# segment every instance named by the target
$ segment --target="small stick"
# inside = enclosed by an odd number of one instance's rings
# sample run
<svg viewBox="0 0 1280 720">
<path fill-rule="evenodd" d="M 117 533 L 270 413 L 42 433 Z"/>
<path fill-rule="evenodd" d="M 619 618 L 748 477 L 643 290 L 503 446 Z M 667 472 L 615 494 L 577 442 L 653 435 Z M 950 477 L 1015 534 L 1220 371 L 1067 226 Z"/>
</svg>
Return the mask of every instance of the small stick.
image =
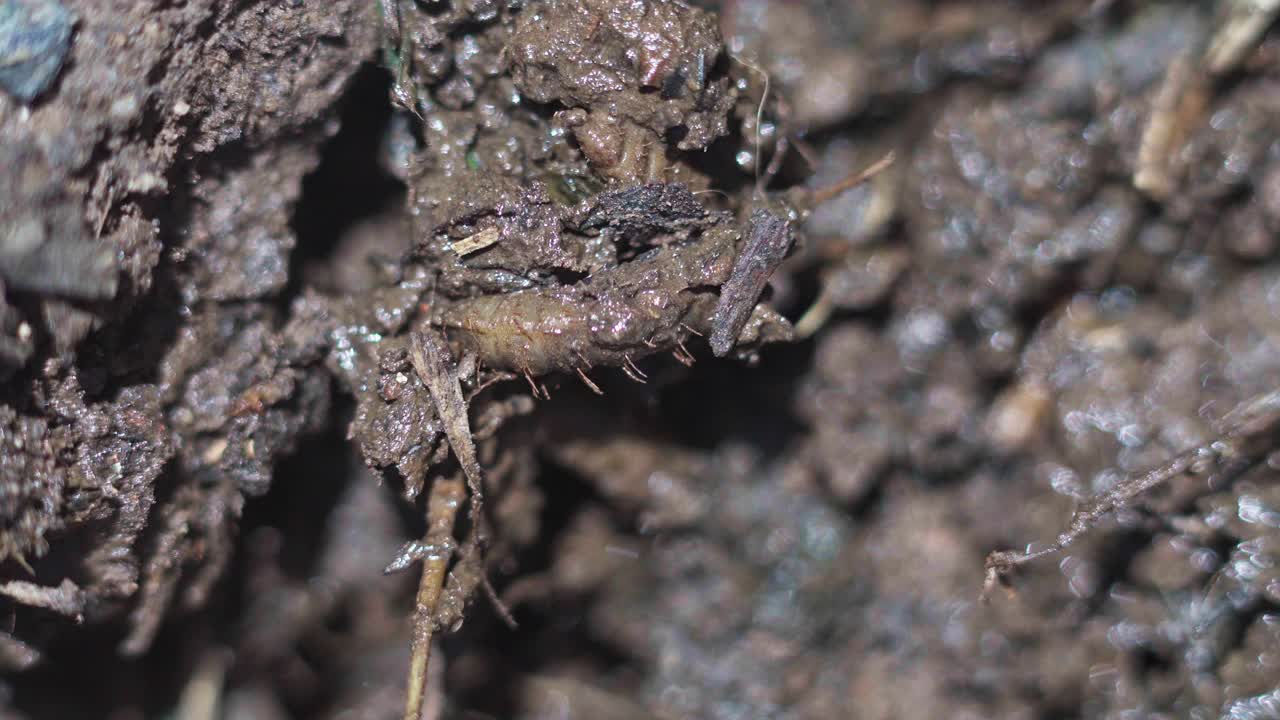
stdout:
<svg viewBox="0 0 1280 720">
<path fill-rule="evenodd" d="M 424 566 L 416 603 L 408 691 L 406 699 L 405 720 L 419 720 L 427 677 L 431 637 L 434 630 L 436 609 L 439 601 L 453 544 L 452 532 L 457 511 L 463 501 L 465 493 L 461 483 L 455 479 L 435 481 L 428 503 L 428 541 L 416 551 L 422 554 Z M 450 446 L 462 470 L 470 496 L 469 511 L 472 527 L 471 532 L 478 537 L 481 528 L 483 495 L 482 476 L 467 412 L 467 405 L 450 351 L 442 334 L 428 325 L 411 332 L 410 358 L 415 370 L 431 396 L 443 425 Z"/>
<path fill-rule="evenodd" d="M 816 207 L 830 200 L 844 192 L 857 186 L 891 166 L 895 160 L 895 153 L 890 151 L 882 158 L 860 172 L 850 176 L 830 186 L 813 190 L 809 197 L 809 207 Z"/>
<path fill-rule="evenodd" d="M 1157 199 L 1165 199 L 1175 188 L 1179 173 L 1185 169 L 1178 151 L 1206 110 L 1210 88 L 1195 63 L 1194 54 L 1189 51 L 1177 57 L 1169 64 L 1163 80 L 1152 101 L 1152 111 L 1139 139 L 1132 183 L 1137 190 Z"/>
<path fill-rule="evenodd" d="M 1022 565 L 1065 549 L 1097 525 L 1108 514 L 1131 505 L 1140 495 L 1185 473 L 1209 476 L 1208 487 L 1215 487 L 1221 478 L 1235 476 L 1277 446 L 1280 427 L 1280 391 L 1273 391 L 1244 401 L 1222 419 L 1220 437 L 1212 443 L 1182 452 L 1158 467 L 1125 478 L 1108 490 L 1085 501 L 1072 515 L 1068 525 L 1048 547 L 1034 552 L 994 551 L 986 559 L 982 598 L 986 599 L 997 584 L 1002 584 L 1013 570 Z"/>
<path fill-rule="evenodd" d="M 1204 54 L 1204 62 L 1210 73 L 1220 76 L 1237 68 L 1255 47 L 1263 34 L 1280 13 L 1280 0 L 1252 0 L 1248 2 L 1230 3 L 1224 20 L 1214 33 Z"/>
<path fill-rule="evenodd" d="M 420 720 L 427 682 L 432 637 L 435 627 L 435 615 L 446 575 L 450 553 L 439 551 L 423 553 L 423 569 L 416 597 L 411 644 L 411 659 L 407 682 L 407 690 L 404 720 Z M 453 543 L 452 535 L 457 511 L 465 497 L 465 486 L 461 478 L 455 477 L 439 478 L 432 485 L 427 512 L 427 532 L 424 547 L 437 548 L 451 547 Z"/>
<path fill-rule="evenodd" d="M 464 256 L 486 248 L 498 242 L 500 238 L 500 232 L 495 226 L 477 232 L 452 244 L 453 251 L 459 256 Z"/>
<path fill-rule="evenodd" d="M 789 220 L 760 207 L 753 213 L 748 222 L 747 239 L 735 262 L 729 279 L 721 286 L 719 299 L 711 317 L 711 332 L 710 345 L 716 357 L 725 356 L 732 348 L 739 334 L 749 319 L 759 297 L 772 274 L 781 263 L 793 244 L 794 234 Z"/>
<path fill-rule="evenodd" d="M 100 239 L 110 214 L 111 206 L 114 200 L 115 188 L 113 184 L 109 185 L 105 202 L 102 207 L 100 217 L 96 227 L 95 239 Z"/>
</svg>

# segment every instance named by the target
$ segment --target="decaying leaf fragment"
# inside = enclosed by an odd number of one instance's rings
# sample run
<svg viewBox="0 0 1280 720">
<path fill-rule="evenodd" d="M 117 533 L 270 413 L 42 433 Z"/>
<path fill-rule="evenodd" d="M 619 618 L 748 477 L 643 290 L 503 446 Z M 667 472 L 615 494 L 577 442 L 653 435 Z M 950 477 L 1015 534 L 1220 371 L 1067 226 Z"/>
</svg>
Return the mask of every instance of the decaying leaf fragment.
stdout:
<svg viewBox="0 0 1280 720">
<path fill-rule="evenodd" d="M 444 426 L 445 433 L 464 473 L 472 496 L 472 515 L 478 514 L 482 491 L 481 484 L 482 473 L 477 458 L 467 412 L 467 406 L 455 368 L 451 364 L 451 355 L 443 337 L 439 332 L 429 327 L 420 327 L 412 333 L 410 357 L 415 370 L 431 395 Z"/>
<path fill-rule="evenodd" d="M 721 288 L 720 297 L 710 321 L 712 330 L 710 344 L 715 355 L 726 356 L 750 317 L 758 298 L 772 274 L 785 257 L 794 240 L 794 232 L 790 221 L 762 207 L 756 210 L 750 218 L 746 243 L 736 260 L 730 277 Z"/>
</svg>

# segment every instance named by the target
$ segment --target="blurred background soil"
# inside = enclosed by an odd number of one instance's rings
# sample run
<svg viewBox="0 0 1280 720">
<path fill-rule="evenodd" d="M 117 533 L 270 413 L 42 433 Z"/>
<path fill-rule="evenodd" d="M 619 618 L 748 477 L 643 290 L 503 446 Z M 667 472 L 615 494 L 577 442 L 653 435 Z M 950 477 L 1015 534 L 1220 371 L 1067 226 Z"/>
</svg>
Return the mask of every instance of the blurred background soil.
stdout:
<svg viewBox="0 0 1280 720">
<path fill-rule="evenodd" d="M 695 337 L 691 368 L 663 355 L 642 361 L 645 385 L 603 367 L 591 374 L 603 397 L 569 374 L 546 377 L 551 398 L 532 400 L 520 378 L 472 403 L 493 532 L 487 573 L 519 625 L 511 629 L 482 597 L 432 653 L 430 718 L 1280 718 L 1280 461 L 1278 437 L 1229 478 L 1177 477 L 1062 552 L 1024 567 L 982 604 L 983 557 L 1055 538 L 1080 500 L 1217 437 L 1230 410 L 1280 384 L 1280 41 L 1275 2 L 734 0 L 702 3 L 688 41 L 726 49 L 707 73 L 702 105 L 680 105 L 678 142 L 657 110 L 635 124 L 676 146 L 669 171 L 725 213 L 746 208 L 761 170 L 775 170 L 769 189 L 826 188 L 893 150 L 892 168 L 813 209 L 796 249 L 774 276 L 769 303 L 795 324 L 797 338 L 744 358 L 717 358 Z M 409 84 L 378 4 L 367 0 L 269 2 L 0 0 L 0 718 L 398 718 L 402 710 L 415 577 L 381 572 L 404 540 L 422 535 L 422 478 L 443 453 L 442 429 L 397 347 L 427 296 L 435 229 L 457 221 L 449 203 L 483 195 L 467 168 L 521 181 L 553 175 L 560 193 L 591 195 L 609 145 L 589 145 L 582 116 L 554 113 L 541 103 L 622 103 L 638 119 L 653 95 L 596 97 L 565 77 L 534 76 L 537 62 L 582 62 L 556 35 L 572 4 L 491 0 L 399 4 L 418 42 Z M 567 256 L 505 258 L 554 280 L 598 269 Z M 425 121 L 419 125 L 388 99 L 409 86 Z M 520 278 L 488 267 L 464 280 L 512 287 Z M 434 152 L 433 173 L 414 175 L 406 155 Z M 548 202 L 519 199 L 523 223 Z M 621 160 L 604 180 L 627 181 Z"/>
</svg>

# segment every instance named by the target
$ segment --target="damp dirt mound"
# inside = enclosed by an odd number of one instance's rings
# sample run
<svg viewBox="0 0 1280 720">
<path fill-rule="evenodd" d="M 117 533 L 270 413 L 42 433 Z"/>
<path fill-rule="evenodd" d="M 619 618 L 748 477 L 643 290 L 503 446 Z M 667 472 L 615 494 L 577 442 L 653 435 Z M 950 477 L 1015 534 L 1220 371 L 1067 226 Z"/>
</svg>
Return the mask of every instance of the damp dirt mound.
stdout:
<svg viewBox="0 0 1280 720">
<path fill-rule="evenodd" d="M 77 0 L 0 0 L 0 718 L 837 718 L 1280 717 L 1280 39 L 1277 2 L 1057 2 L 548 0 L 101 3 Z"/>
</svg>

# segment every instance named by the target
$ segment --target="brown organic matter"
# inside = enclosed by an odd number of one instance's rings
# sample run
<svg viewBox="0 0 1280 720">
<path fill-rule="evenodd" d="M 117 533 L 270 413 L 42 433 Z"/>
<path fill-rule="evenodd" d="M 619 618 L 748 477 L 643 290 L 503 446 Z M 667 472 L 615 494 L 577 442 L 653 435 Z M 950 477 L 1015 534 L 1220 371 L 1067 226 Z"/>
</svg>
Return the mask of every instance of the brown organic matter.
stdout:
<svg viewBox="0 0 1280 720">
<path fill-rule="evenodd" d="M 13 718 L 820 718 L 1272 717 L 1280 703 L 1280 255 L 1280 2 L 991 1 L 365 0 L 346 2 L 0 0 L 0 717 Z"/>
</svg>

